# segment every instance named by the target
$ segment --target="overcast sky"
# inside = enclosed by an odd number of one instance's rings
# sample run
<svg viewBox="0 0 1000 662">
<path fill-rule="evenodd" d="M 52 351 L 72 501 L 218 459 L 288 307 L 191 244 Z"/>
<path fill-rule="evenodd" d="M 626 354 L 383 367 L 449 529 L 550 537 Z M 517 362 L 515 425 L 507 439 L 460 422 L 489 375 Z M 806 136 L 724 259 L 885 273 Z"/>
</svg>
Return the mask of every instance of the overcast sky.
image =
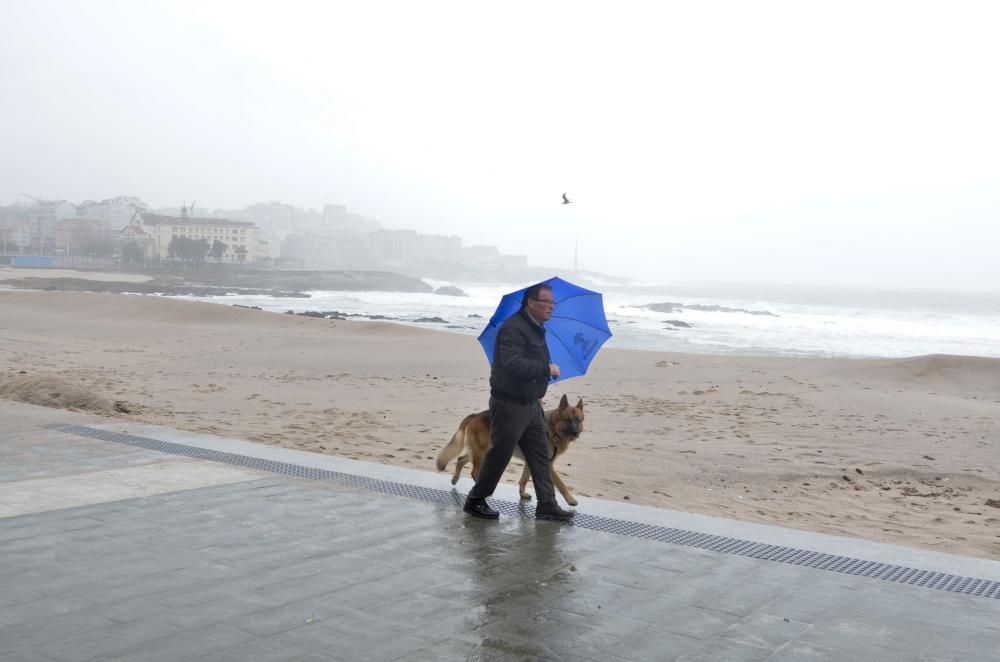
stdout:
<svg viewBox="0 0 1000 662">
<path fill-rule="evenodd" d="M 526 253 L 532 263 L 570 268 L 577 236 L 581 267 L 665 283 L 719 281 L 996 290 L 1000 282 L 1000 4 L 993 2 L 453 2 L 69 2 L 0 0 L 0 204 L 10 204 L 22 193 L 71 201 L 136 194 L 155 207 L 195 200 L 204 208 L 239 208 L 257 201 L 278 200 L 309 208 L 339 202 L 390 227 L 463 236 L 467 244 L 494 243 L 507 253 Z M 574 204 L 559 205 L 564 190 Z"/>
</svg>

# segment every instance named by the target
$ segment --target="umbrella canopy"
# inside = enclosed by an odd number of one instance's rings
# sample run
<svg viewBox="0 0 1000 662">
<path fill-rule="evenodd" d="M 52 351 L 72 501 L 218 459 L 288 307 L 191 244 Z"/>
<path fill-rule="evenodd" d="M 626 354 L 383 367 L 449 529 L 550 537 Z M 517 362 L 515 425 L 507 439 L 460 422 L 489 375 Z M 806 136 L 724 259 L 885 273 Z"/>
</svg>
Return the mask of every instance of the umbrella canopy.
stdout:
<svg viewBox="0 0 1000 662">
<path fill-rule="evenodd" d="M 555 306 L 551 319 L 545 323 L 547 344 L 552 362 L 560 366 L 560 376 L 555 382 L 585 374 L 590 363 L 598 350 L 612 335 L 607 322 L 601 294 L 575 285 L 557 277 L 542 281 L 551 287 Z M 524 294 L 528 287 L 503 296 L 496 311 L 478 338 L 492 364 L 498 329 L 506 319 L 520 310 Z"/>
</svg>

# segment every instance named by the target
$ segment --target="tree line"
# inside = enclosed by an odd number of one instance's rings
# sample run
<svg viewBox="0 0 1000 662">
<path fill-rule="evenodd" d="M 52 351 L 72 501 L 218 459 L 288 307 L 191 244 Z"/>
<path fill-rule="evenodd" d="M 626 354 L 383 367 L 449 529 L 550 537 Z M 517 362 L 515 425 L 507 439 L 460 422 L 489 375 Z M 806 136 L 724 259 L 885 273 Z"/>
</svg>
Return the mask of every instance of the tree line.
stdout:
<svg viewBox="0 0 1000 662">
<path fill-rule="evenodd" d="M 223 256 L 230 246 L 218 239 L 213 240 L 211 244 L 206 238 L 194 239 L 184 236 L 174 236 L 168 246 L 168 257 L 196 263 L 201 263 L 210 257 L 221 263 Z M 234 248 L 234 252 L 238 261 L 243 263 L 247 252 L 245 246 L 239 245 Z"/>
</svg>

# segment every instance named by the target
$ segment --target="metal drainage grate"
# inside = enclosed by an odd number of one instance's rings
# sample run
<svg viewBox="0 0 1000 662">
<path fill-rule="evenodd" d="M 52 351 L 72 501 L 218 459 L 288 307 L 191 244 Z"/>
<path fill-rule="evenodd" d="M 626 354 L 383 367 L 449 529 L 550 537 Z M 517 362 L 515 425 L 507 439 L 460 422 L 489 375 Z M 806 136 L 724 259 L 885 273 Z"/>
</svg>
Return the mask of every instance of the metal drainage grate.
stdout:
<svg viewBox="0 0 1000 662">
<path fill-rule="evenodd" d="M 1000 582 L 973 578 L 817 552 L 617 519 L 578 513 L 569 524 L 575 527 L 664 542 L 724 553 L 824 570 L 988 598 L 1000 599 Z M 76 425 L 54 424 L 45 427 L 50 430 L 172 454 L 222 463 L 307 479 L 331 481 L 382 493 L 434 502 L 461 503 L 461 496 L 454 490 L 440 490 L 334 471 L 263 459 Z M 533 509 L 529 510 L 521 503 L 491 499 L 490 504 L 505 515 L 516 517 L 534 517 Z"/>
</svg>

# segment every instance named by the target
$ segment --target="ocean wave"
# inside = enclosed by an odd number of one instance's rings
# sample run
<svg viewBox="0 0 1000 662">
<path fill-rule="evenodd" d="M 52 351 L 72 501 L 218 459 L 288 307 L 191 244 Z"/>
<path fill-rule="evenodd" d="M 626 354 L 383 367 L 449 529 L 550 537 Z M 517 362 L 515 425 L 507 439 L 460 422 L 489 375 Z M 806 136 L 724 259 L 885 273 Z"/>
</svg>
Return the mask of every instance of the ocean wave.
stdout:
<svg viewBox="0 0 1000 662">
<path fill-rule="evenodd" d="M 855 292 L 845 292 L 840 302 L 833 302 L 829 292 L 824 292 L 818 303 L 806 302 L 800 292 L 793 301 L 772 297 L 714 297 L 643 290 L 614 289 L 604 295 L 605 307 L 614 335 L 606 346 L 627 349 L 719 354 L 874 358 L 897 358 L 936 354 L 1000 357 L 1000 341 L 994 331 L 1000 327 L 1000 310 L 971 298 L 967 306 L 937 306 L 934 297 L 922 309 L 911 295 L 905 307 L 892 305 L 891 297 L 881 309 L 868 298 L 859 306 Z M 252 305 L 276 312 L 335 311 L 350 319 L 381 319 L 395 323 L 435 328 L 467 335 L 478 335 L 503 295 L 522 288 L 524 284 L 473 283 L 428 281 L 433 287 L 458 286 L 467 296 L 458 297 L 428 293 L 351 292 L 310 292 L 310 299 L 246 296 L 198 298 L 228 304 Z M 669 306 L 651 310 L 658 302 Z"/>
</svg>

